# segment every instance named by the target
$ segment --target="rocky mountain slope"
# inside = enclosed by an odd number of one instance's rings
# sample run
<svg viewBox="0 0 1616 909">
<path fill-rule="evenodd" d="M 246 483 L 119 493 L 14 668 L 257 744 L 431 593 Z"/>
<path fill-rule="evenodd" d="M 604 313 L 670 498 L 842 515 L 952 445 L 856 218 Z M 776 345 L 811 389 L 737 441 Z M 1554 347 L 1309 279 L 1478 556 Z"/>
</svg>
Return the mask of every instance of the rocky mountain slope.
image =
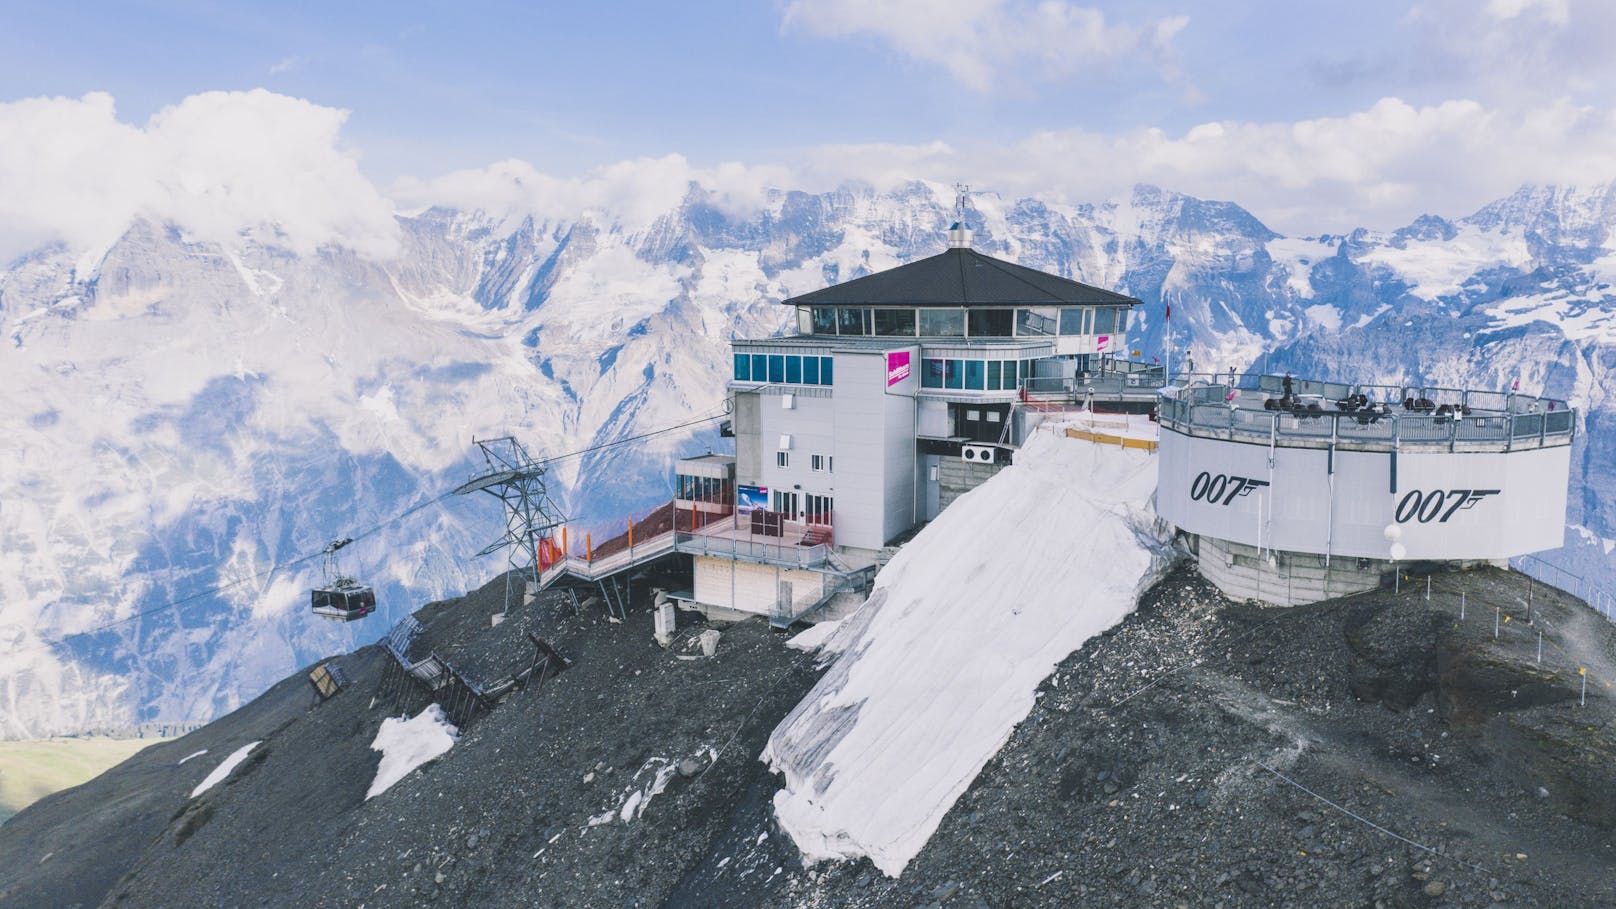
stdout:
<svg viewBox="0 0 1616 909">
<path fill-rule="evenodd" d="M 769 798 L 779 784 L 756 758 L 768 734 L 815 681 L 815 664 L 756 621 L 724 628 L 715 657 L 699 658 L 688 623 L 671 651 L 656 647 L 644 598 L 621 625 L 606 622 L 597 603 L 576 618 L 564 597 L 545 597 L 490 628 L 504 590 L 497 580 L 468 598 L 425 607 L 420 647 L 519 663 L 527 630 L 539 632 L 574 662 L 469 724 L 449 751 L 373 799 L 364 799 L 380 756 L 368 748 L 384 716 L 421 705 L 384 694 L 385 656 L 372 646 L 341 659 L 351 686 L 321 703 L 302 674 L 288 678 L 242 709 L 180 740 L 154 747 L 87 785 L 47 798 L 0 827 L 0 906 L 792 906 L 1594 906 L 1615 902 L 1610 727 L 1616 702 L 1600 687 L 1579 707 L 1577 664 L 1609 681 L 1616 633 L 1582 604 L 1498 569 L 1434 576 L 1429 600 L 1421 583 L 1291 610 L 1258 610 L 1230 603 L 1184 568 L 1147 593 L 1139 610 L 1068 658 L 1039 690 L 1038 704 L 900 877 L 888 879 L 865 860 L 802 867 L 792 842 L 772 825 Z M 190 795 L 227 752 L 261 742 L 219 786 Z M 1545 631 L 1546 658 L 1535 660 L 1535 630 Z M 1494 641 L 1494 614 L 1511 618 Z"/>
<path fill-rule="evenodd" d="M 207 719 L 239 705 L 299 664 L 361 643 L 374 629 L 311 623 L 300 605 L 318 562 L 290 563 L 340 535 L 363 535 L 346 567 L 377 583 L 384 606 L 378 624 L 398 619 L 411 604 L 465 590 L 492 568 L 467 559 L 498 531 L 489 502 L 452 500 L 391 520 L 465 479 L 472 437 L 515 433 L 548 456 L 720 411 L 730 335 L 768 335 L 788 322 L 776 300 L 939 250 L 954 200 L 946 188 L 917 183 L 888 192 L 853 185 L 823 195 L 778 190 L 756 205 L 737 206 L 694 184 L 676 207 L 650 217 L 566 210 L 517 218 L 437 209 L 401 216 L 402 252 L 385 262 L 335 247 L 297 254 L 271 226 L 222 244 L 199 242 L 164 224 L 139 222 L 107 250 L 45 249 L 0 269 L 0 737 L 21 737 Z M 1568 546 L 1553 559 L 1611 587 L 1616 524 L 1611 483 L 1610 323 L 1616 188 L 1528 188 L 1456 222 L 1428 216 L 1399 231 L 1302 238 L 1278 236 L 1238 206 L 1141 186 L 1128 199 L 1093 205 L 972 197 L 979 249 L 1142 298 L 1132 345 L 1150 357 L 1168 345 L 1164 304 L 1172 303 L 1171 345 L 1199 368 L 1288 369 L 1330 376 L 1522 388 L 1568 397 L 1585 410 L 1576 450 Z M 612 523 L 665 497 L 671 455 L 718 441 L 710 423 L 556 463 L 556 491 L 580 528 Z"/>
</svg>

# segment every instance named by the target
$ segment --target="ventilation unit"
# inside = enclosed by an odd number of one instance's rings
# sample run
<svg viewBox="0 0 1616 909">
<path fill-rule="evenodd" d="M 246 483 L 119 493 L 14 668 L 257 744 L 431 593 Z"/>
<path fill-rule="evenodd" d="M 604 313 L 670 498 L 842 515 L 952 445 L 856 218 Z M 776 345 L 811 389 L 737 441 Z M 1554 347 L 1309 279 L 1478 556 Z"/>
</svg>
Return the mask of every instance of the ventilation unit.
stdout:
<svg viewBox="0 0 1616 909">
<path fill-rule="evenodd" d="M 789 393 L 781 394 L 782 409 L 789 410 L 794 409 L 794 394 Z"/>
<path fill-rule="evenodd" d="M 784 451 L 792 448 L 792 434 L 781 434 L 779 438 L 779 449 Z"/>
<path fill-rule="evenodd" d="M 993 446 L 977 445 L 967 445 L 962 446 L 961 456 L 962 460 L 971 463 L 991 464 L 995 463 L 997 450 Z"/>
</svg>

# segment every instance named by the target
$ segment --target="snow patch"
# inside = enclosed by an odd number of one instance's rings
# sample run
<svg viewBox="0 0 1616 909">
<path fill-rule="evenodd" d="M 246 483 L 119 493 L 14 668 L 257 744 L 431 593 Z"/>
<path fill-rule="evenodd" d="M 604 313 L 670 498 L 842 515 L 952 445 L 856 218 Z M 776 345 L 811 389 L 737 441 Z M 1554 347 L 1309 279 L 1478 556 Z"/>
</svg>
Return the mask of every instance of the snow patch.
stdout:
<svg viewBox="0 0 1616 909">
<path fill-rule="evenodd" d="M 1272 259 L 1286 270 L 1288 288 L 1299 297 L 1306 299 L 1314 297 L 1314 291 L 1309 277 L 1314 264 L 1335 254 L 1338 242 L 1332 239 L 1278 237 L 1270 240 L 1266 243 L 1266 249 Z"/>
<path fill-rule="evenodd" d="M 201 749 L 183 758 L 177 762 L 176 766 L 182 765 L 192 759 L 208 753 L 208 749 Z"/>
<path fill-rule="evenodd" d="M 643 814 L 652 799 L 666 789 L 677 771 L 677 762 L 660 756 L 648 759 L 631 779 L 631 785 L 626 789 L 623 801 L 616 809 L 611 809 L 591 817 L 587 826 L 598 826 L 618 820 L 628 824 Z"/>
<path fill-rule="evenodd" d="M 258 740 L 241 747 L 227 757 L 200 783 L 190 792 L 190 798 L 195 798 L 227 778 L 230 774 L 250 753 L 262 740 Z M 189 757 L 194 757 L 207 752 L 204 750 Z"/>
<path fill-rule="evenodd" d="M 1150 508 L 1158 468 L 1153 454 L 1067 438 L 1059 427 L 1043 427 L 1018 454 L 1014 464 L 960 499 L 900 551 L 879 575 L 870 599 L 825 642 L 821 652 L 834 658 L 825 676 L 773 733 L 761 758 L 786 779 L 774 800 L 775 815 L 808 862 L 867 856 L 884 872 L 895 877 L 923 847 L 944 816 L 1033 706 L 1037 687 L 1060 660 L 1134 610 L 1138 596 L 1168 565 L 1171 535 Z"/>
<path fill-rule="evenodd" d="M 1330 332 L 1339 332 L 1342 325 L 1342 315 L 1340 310 L 1334 306 L 1327 304 L 1319 304 L 1306 307 L 1303 311 L 1309 322 Z"/>
<path fill-rule="evenodd" d="M 383 753 L 376 776 L 366 795 L 366 800 L 383 793 L 418 767 L 447 752 L 458 739 L 458 728 L 448 722 L 441 705 L 431 704 L 412 719 L 389 717 L 382 722 L 371 748 Z"/>
</svg>

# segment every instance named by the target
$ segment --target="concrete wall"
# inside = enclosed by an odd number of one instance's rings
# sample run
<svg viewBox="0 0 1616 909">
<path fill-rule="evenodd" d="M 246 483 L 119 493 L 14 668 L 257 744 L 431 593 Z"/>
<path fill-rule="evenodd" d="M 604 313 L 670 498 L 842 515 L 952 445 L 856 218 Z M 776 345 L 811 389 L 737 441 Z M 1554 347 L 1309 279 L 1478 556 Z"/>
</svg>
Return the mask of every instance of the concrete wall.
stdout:
<svg viewBox="0 0 1616 909">
<path fill-rule="evenodd" d="M 778 597 L 778 583 L 789 582 L 792 586 L 792 598 L 796 604 L 814 605 L 823 595 L 823 577 L 820 573 L 696 555 L 693 559 L 693 596 L 698 603 L 766 615 L 773 613 Z"/>
<path fill-rule="evenodd" d="M 1362 569 L 1358 558 L 1334 557 L 1327 569 L 1319 555 L 1288 552 L 1275 553 L 1271 564 L 1265 551 L 1260 558 L 1255 547 L 1203 536 L 1197 539 L 1198 563 L 1201 574 L 1232 599 L 1257 601 L 1280 606 L 1302 605 L 1377 588 L 1383 573 L 1392 567 L 1388 561 L 1368 559 Z"/>
<path fill-rule="evenodd" d="M 958 497 L 984 483 L 1003 468 L 1003 464 L 985 464 L 966 462 L 957 456 L 941 456 L 938 461 L 939 473 L 939 507 L 944 510 Z"/>
</svg>

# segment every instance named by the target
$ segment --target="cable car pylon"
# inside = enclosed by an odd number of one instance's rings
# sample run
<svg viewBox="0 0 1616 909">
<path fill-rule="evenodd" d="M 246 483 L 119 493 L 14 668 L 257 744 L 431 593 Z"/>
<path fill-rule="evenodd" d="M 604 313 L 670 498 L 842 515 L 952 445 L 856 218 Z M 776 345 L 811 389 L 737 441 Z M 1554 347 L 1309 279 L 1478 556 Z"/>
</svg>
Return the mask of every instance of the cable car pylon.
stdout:
<svg viewBox="0 0 1616 909">
<path fill-rule="evenodd" d="M 502 502 L 506 524 L 504 534 L 477 554 L 481 556 L 508 548 L 508 562 L 513 571 L 507 574 L 505 609 L 510 610 L 511 575 L 519 575 L 536 591 L 542 561 L 557 550 L 551 540 L 551 531 L 565 522 L 565 518 L 549 496 L 544 479 L 547 469 L 543 463 L 532 458 L 523 445 L 512 436 L 484 440 L 472 439 L 480 450 L 487 469 L 452 491 L 459 496 L 484 490 Z"/>
</svg>

